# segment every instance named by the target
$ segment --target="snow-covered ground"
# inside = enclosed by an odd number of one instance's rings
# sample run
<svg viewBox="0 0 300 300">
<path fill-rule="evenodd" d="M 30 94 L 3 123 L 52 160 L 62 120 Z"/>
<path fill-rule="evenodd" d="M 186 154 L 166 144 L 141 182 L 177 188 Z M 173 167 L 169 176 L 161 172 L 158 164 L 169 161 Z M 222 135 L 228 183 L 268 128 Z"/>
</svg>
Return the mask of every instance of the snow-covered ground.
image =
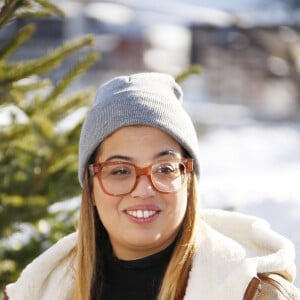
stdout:
<svg viewBox="0 0 300 300">
<path fill-rule="evenodd" d="M 265 218 L 275 230 L 289 238 L 294 244 L 296 248 L 296 262 L 298 273 L 300 269 L 300 141 L 300 125 L 287 123 L 273 124 L 260 123 L 253 121 L 254 123 L 242 126 L 216 127 L 204 135 L 200 140 L 201 171 L 200 188 L 201 203 L 202 207 L 219 208 L 231 207 L 238 211 Z M 295 285 L 300 286 L 300 275 L 298 274 Z"/>
</svg>

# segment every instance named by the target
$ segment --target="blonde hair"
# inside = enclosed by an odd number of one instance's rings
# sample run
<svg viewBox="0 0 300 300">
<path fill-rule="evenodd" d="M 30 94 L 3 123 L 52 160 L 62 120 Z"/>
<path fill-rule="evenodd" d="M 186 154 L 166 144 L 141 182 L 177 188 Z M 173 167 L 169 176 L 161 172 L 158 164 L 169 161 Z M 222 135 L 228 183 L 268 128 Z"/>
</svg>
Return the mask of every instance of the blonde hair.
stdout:
<svg viewBox="0 0 300 300">
<path fill-rule="evenodd" d="M 157 300 L 166 300 L 170 299 L 175 300 L 180 300 L 184 298 L 189 274 L 190 271 L 195 250 L 197 223 L 197 189 L 196 185 L 197 181 L 196 175 L 192 174 L 189 179 L 188 199 L 187 208 L 181 230 L 177 239 L 176 245 L 162 282 L 159 294 Z"/>
<path fill-rule="evenodd" d="M 77 250 L 77 261 L 76 280 L 74 289 L 73 300 L 101 299 L 100 296 L 102 289 L 101 283 L 103 283 L 103 249 L 105 242 L 108 238 L 107 234 L 97 214 L 93 201 L 93 195 L 92 180 L 89 180 L 87 172 L 85 172 L 84 185 L 78 230 L 79 232 Z M 197 214 L 197 199 L 196 176 L 193 174 L 189 176 L 188 185 L 188 202 L 186 212 L 181 229 L 179 233 L 173 254 L 169 263 L 162 282 L 158 297 L 159 300 L 179 300 L 183 299 L 185 292 L 189 273 L 191 266 L 195 248 L 195 238 Z M 92 283 L 97 279 L 97 285 Z"/>
<path fill-rule="evenodd" d="M 91 194 L 91 184 L 89 183 L 88 176 L 87 172 L 85 172 L 84 180 L 84 184 L 82 196 L 82 202 L 80 210 L 80 216 L 78 224 L 78 239 L 76 252 L 77 259 L 77 263 L 75 287 L 73 296 L 73 300 L 82 300 L 90 298 L 90 291 L 92 282 L 92 278 L 94 270 L 96 250 L 95 241 L 95 234 L 94 221 L 93 206 Z"/>
</svg>

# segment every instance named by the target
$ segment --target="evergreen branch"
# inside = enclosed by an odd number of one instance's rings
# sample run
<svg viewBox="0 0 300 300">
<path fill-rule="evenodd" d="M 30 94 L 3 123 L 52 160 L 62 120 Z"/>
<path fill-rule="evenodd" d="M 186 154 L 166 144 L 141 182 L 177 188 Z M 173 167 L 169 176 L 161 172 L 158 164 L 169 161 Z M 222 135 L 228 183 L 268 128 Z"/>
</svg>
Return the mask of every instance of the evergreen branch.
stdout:
<svg viewBox="0 0 300 300">
<path fill-rule="evenodd" d="M 25 135 L 28 134 L 28 126 L 23 124 L 18 124 L 12 128 L 11 126 L 8 130 L 1 130 L 0 132 L 0 136 L 1 143 L 0 145 L 1 153 L 3 156 L 7 156 L 4 153 L 7 147 L 11 147 L 11 146 L 16 140 Z"/>
<path fill-rule="evenodd" d="M 83 47 L 92 44 L 95 39 L 91 36 L 87 36 L 82 38 L 66 43 L 60 47 L 56 48 L 55 50 L 44 56 L 38 59 L 31 60 L 23 63 L 19 63 L 11 64 L 6 74 L 5 78 L 0 78 L 0 85 L 7 85 L 15 81 L 29 76 L 33 74 L 43 74 L 47 72 L 60 65 L 62 60 Z"/>
<path fill-rule="evenodd" d="M 76 180 L 78 139 L 80 132 L 82 120 L 78 120 L 72 129 L 65 131 L 58 131 L 56 127 L 58 121 L 65 117 L 66 108 L 68 112 L 72 112 L 90 104 L 93 92 L 76 91 L 69 95 L 59 95 L 65 90 L 68 83 L 92 63 L 86 58 L 89 47 L 93 41 L 91 37 L 66 44 L 31 60 L 23 58 L 19 61 L 6 59 L 27 39 L 20 40 L 16 37 L 11 36 L 1 45 L 0 68 L 0 97 L 5 96 L 1 101 L 17 106 L 25 113 L 24 120 L 18 118 L 18 111 L 11 110 L 10 116 L 11 122 L 6 126 L 0 127 L 0 179 L 0 206 L 6 201 L 5 213 L 0 210 L 0 260 L 11 257 L 17 268 L 8 268 L 8 273 L 2 273 L 0 268 L 0 295 L 2 289 L 7 283 L 15 280 L 26 263 L 41 252 L 43 240 L 50 244 L 57 240 L 57 234 L 64 235 L 70 226 L 66 224 L 56 225 L 55 215 L 49 216 L 48 204 L 70 198 L 80 193 L 80 187 Z M 52 14 L 56 17 L 62 15 L 42 0 L 0 0 L 0 25 L 20 17 L 39 17 Z M 19 230 L 13 226 L 18 222 L 31 222 L 35 224 L 42 219 L 49 218 L 56 229 L 51 231 L 51 236 L 44 237 L 39 233 L 16 253 L 5 251 L 5 242 L 3 238 L 9 228 L 11 235 Z M 68 74 L 54 91 L 52 87 L 48 89 L 40 89 L 44 82 L 38 76 L 45 73 L 45 77 L 49 78 L 49 73 L 55 71 L 55 67 L 65 63 L 68 69 L 63 71 Z M 46 104 L 50 107 L 45 108 L 45 99 L 50 92 L 57 93 L 53 101 Z M 36 76 L 35 81 L 28 81 L 27 78 L 31 79 L 32 75 Z M 79 57 L 81 61 L 78 66 L 73 67 L 77 62 Z M 7 7 L 1 9 L 4 2 Z"/>
<path fill-rule="evenodd" d="M 34 177 L 28 185 L 28 194 L 31 195 L 36 193 L 46 181 L 47 177 L 52 176 L 49 173 L 51 166 L 55 164 L 57 160 L 57 156 L 62 157 L 62 154 L 65 148 L 64 145 L 59 145 L 62 143 L 57 142 L 57 140 L 61 140 L 61 136 L 59 135 L 52 135 L 51 139 L 47 138 L 46 140 L 50 141 L 51 142 L 47 145 L 49 146 L 51 145 L 50 149 L 54 149 L 56 150 L 51 152 L 51 153 L 43 163 L 43 165 L 41 168 L 41 172 Z M 42 119 L 38 120 L 42 123 L 44 123 Z M 39 128 L 35 128 L 39 131 L 41 129 Z M 33 124 L 34 126 L 37 124 Z"/>
<path fill-rule="evenodd" d="M 33 96 L 37 95 L 37 90 L 41 90 L 43 89 L 52 87 L 52 83 L 49 79 L 37 80 L 33 82 L 25 83 L 23 79 L 9 85 L 6 89 L 0 88 L 0 105 L 6 103 L 14 103 L 21 109 L 27 112 L 32 110 L 32 106 L 37 105 L 36 100 L 32 100 L 27 101 L 29 97 L 28 98 L 28 93 L 32 92 L 33 93 L 29 96 Z M 17 100 L 16 95 L 20 95 L 20 102 L 16 101 Z M 38 97 L 36 96 L 35 99 Z M 30 105 L 23 105 L 28 104 Z"/>
<path fill-rule="evenodd" d="M 9 1 L 5 1 L 4 4 L 1 9 L 0 14 L 0 28 L 4 26 L 14 14 L 18 8 L 25 4 L 26 1 L 24 0 L 13 0 Z"/>
<path fill-rule="evenodd" d="M 0 47 L 0 56 L 1 60 L 3 60 L 11 55 L 13 51 L 20 46 L 25 42 L 34 34 L 35 30 L 35 25 L 31 24 L 27 24 L 27 25 L 20 29 L 18 33 L 11 38 L 1 49 Z"/>
<path fill-rule="evenodd" d="M 75 66 L 57 85 L 56 87 L 49 96 L 46 100 L 45 102 L 48 103 L 50 102 L 64 92 L 65 90 L 75 78 L 85 71 L 94 63 L 99 59 L 100 55 L 97 53 L 90 53 L 76 65 Z"/>
<path fill-rule="evenodd" d="M 38 103 L 41 102 L 36 99 L 42 97 L 35 96 L 35 99 L 33 100 L 28 99 L 28 93 L 32 92 L 33 96 L 37 94 L 37 90 L 39 90 L 51 87 L 52 85 L 51 81 L 47 79 L 43 79 L 45 80 L 41 80 L 31 83 L 25 84 L 21 84 L 18 82 L 14 84 L 12 84 L 11 89 L 8 90 L 8 93 L 1 98 L 0 103 L 13 103 L 17 106 L 27 114 L 31 113 L 33 109 L 33 107 L 38 108 Z"/>
<path fill-rule="evenodd" d="M 46 8 L 51 11 L 56 13 L 57 15 L 61 17 L 65 17 L 65 15 L 64 11 L 62 11 L 59 7 L 52 3 L 44 0 L 36 0 L 34 1 L 43 7 Z"/>
<path fill-rule="evenodd" d="M 6 88 L 4 88 L 0 86 L 0 105 L 1 105 L 7 101 L 8 94 L 10 89 L 12 85 L 13 84 L 9 84 L 4 87 Z"/>
<path fill-rule="evenodd" d="M 31 0 L 33 1 L 41 7 L 41 8 L 38 9 L 38 7 L 32 8 L 33 6 L 31 3 L 31 10 L 29 9 L 16 13 L 17 18 L 40 18 L 52 16 L 54 14 L 55 14 L 60 17 L 65 17 L 65 13 L 56 5 L 48 1 L 42 0 Z"/>
<path fill-rule="evenodd" d="M 10 104 L 14 104 L 19 107 L 18 103 L 23 99 L 24 95 L 24 94 L 12 89 L 13 90 L 9 92 L 7 96 Z"/>
<path fill-rule="evenodd" d="M 65 96 L 63 98 L 63 103 L 57 103 L 50 108 L 51 112 L 49 113 L 49 117 L 55 122 L 59 121 L 66 116 L 67 113 L 77 109 L 84 106 L 89 106 L 91 102 L 95 95 L 95 89 L 93 88 L 89 88 L 89 89 L 78 91 L 71 95 Z"/>
<path fill-rule="evenodd" d="M 44 88 L 49 87 L 52 85 L 50 80 L 48 79 L 43 79 L 41 80 L 37 80 L 33 82 L 25 83 L 21 83 L 20 81 L 13 84 L 13 88 L 18 91 L 23 92 L 23 93 L 33 91 Z"/>
<path fill-rule="evenodd" d="M 94 98 L 95 94 L 95 89 L 94 87 L 92 88 L 88 88 L 84 90 L 81 90 L 77 91 L 70 95 L 64 96 L 64 104 L 62 104 L 61 108 L 65 110 L 65 111 L 75 107 L 82 107 L 82 105 L 89 105 L 91 104 L 91 100 Z M 52 107 L 55 109 L 56 109 L 56 107 Z"/>
<path fill-rule="evenodd" d="M 42 10 L 40 11 L 33 12 L 27 11 L 21 12 L 16 14 L 17 18 L 20 19 L 41 19 L 46 17 L 50 17 L 53 13 L 52 11 L 48 10 Z"/>
<path fill-rule="evenodd" d="M 31 121 L 32 127 L 37 136 L 42 140 L 47 140 L 51 138 L 55 135 L 54 123 L 48 118 L 46 116 L 34 115 L 31 119 Z"/>
<path fill-rule="evenodd" d="M 188 68 L 179 74 L 175 77 L 176 82 L 179 83 L 183 81 L 189 76 L 192 74 L 199 74 L 203 71 L 202 70 L 200 66 L 200 65 L 195 64 L 188 67 Z"/>
</svg>

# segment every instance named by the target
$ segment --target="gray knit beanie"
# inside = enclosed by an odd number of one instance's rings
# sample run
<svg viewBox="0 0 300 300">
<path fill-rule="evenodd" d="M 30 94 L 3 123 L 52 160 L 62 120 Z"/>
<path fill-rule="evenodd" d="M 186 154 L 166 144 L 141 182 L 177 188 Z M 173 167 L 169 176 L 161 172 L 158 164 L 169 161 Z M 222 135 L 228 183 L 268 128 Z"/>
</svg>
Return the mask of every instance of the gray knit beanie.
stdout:
<svg viewBox="0 0 300 300">
<path fill-rule="evenodd" d="M 194 160 L 194 171 L 199 178 L 198 142 L 195 129 L 189 116 L 182 106 L 182 91 L 180 87 L 170 75 L 157 73 L 139 73 L 134 75 L 116 77 L 103 85 L 98 89 L 93 107 L 88 114 L 84 122 L 81 133 L 79 144 L 79 183 L 83 186 L 84 173 L 91 156 L 103 140 L 119 128 L 132 125 L 144 125 L 158 128 L 170 135 L 185 149 Z"/>
</svg>

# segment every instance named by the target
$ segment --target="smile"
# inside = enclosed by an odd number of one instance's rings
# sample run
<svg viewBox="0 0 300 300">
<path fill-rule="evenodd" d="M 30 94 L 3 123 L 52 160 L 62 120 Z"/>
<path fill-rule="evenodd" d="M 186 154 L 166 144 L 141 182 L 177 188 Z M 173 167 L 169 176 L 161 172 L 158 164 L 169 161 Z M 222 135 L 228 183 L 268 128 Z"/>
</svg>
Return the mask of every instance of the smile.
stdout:
<svg viewBox="0 0 300 300">
<path fill-rule="evenodd" d="M 136 218 L 141 219 L 146 219 L 151 217 L 157 213 L 156 211 L 152 210 L 130 210 L 126 211 L 126 213 Z"/>
</svg>

